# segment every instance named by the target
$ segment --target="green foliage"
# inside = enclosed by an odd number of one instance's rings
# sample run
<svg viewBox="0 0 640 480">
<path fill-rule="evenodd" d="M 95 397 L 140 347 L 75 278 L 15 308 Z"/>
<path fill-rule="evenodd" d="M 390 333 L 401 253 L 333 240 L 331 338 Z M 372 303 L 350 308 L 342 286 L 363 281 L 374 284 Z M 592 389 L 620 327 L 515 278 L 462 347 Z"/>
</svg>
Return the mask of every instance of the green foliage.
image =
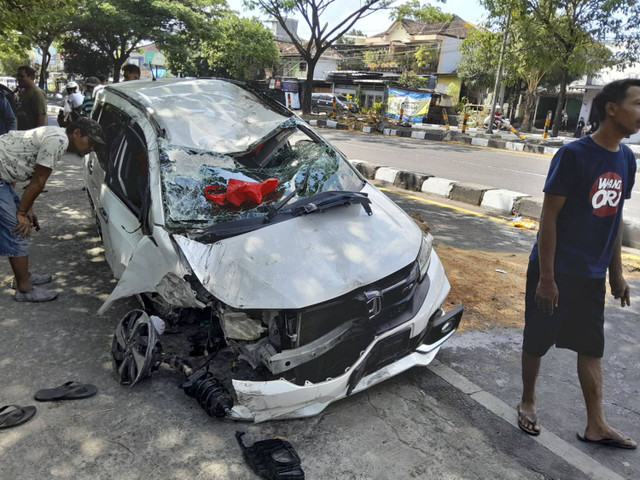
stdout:
<svg viewBox="0 0 640 480">
<path fill-rule="evenodd" d="M 272 33 L 261 24 L 257 18 L 250 19 L 231 16 L 221 20 L 219 24 L 220 34 L 216 41 L 205 47 L 211 67 L 219 71 L 224 75 L 241 80 L 250 80 L 259 77 L 266 68 L 274 68 L 279 58 L 279 51 L 273 40 Z"/>
<path fill-rule="evenodd" d="M 17 50 L 19 51 L 12 50 L 0 51 L 0 74 L 7 75 L 15 75 L 19 66 L 27 64 L 29 59 L 27 50 Z"/>
<path fill-rule="evenodd" d="M 437 64 L 439 57 L 439 51 L 436 45 L 420 45 L 413 56 L 413 61 L 411 66 L 416 68 L 419 71 L 429 72 L 437 70 Z"/>
<path fill-rule="evenodd" d="M 377 50 L 369 50 L 364 53 L 364 62 L 372 68 L 381 68 L 390 66 L 395 63 L 394 60 L 394 54 L 387 49 L 379 49 Z"/>
<path fill-rule="evenodd" d="M 109 69 L 114 77 L 114 81 L 118 81 L 121 67 L 137 47 L 149 41 L 154 41 L 162 48 L 166 46 L 169 51 L 176 43 L 174 37 L 186 37 L 185 32 L 201 31 L 206 33 L 206 24 L 220 16 L 220 11 L 226 11 L 226 2 L 222 0 L 84 0 L 79 3 L 75 13 L 71 19 L 71 27 L 63 42 L 63 49 L 67 56 L 67 63 L 70 71 L 83 74 L 92 68 Z M 103 65 L 95 67 L 86 61 L 92 58 Z"/>
<path fill-rule="evenodd" d="M 424 5 L 421 4 L 420 0 L 412 0 L 396 7 L 391 10 L 390 17 L 393 20 L 410 19 L 420 21 L 427 23 L 442 22 L 446 22 L 452 20 L 452 14 L 444 13 L 439 7 L 428 4 Z"/>
<path fill-rule="evenodd" d="M 34 0 L 5 0 L 0 21 L 0 30 L 3 40 L 0 44 L 0 52 L 12 52 L 19 55 L 21 51 L 35 46 L 40 47 L 43 59 L 40 71 L 40 88 L 44 87 L 47 67 L 50 60 L 49 48 L 61 35 L 67 29 L 68 17 L 73 11 L 73 3 L 69 0 L 50 0 L 46 1 Z"/>
<path fill-rule="evenodd" d="M 359 84 L 356 90 L 355 98 L 354 102 L 360 107 L 362 106 L 362 88 Z"/>
<path fill-rule="evenodd" d="M 419 76 L 416 72 L 412 71 L 404 71 L 398 80 L 399 85 L 405 88 L 415 89 L 424 88 L 428 85 L 428 81 L 426 78 Z"/>
<path fill-rule="evenodd" d="M 470 87 L 474 88 L 493 87 L 494 82 L 497 69 L 500 44 L 503 36 L 499 33 L 494 33 L 488 30 L 480 29 L 471 31 L 467 38 L 464 39 L 459 48 L 461 55 L 457 68 L 458 74 L 466 83 Z"/>
<path fill-rule="evenodd" d="M 457 101 L 459 97 L 460 93 L 460 85 L 457 83 L 453 82 L 448 85 L 446 94 L 451 97 L 453 99 Z"/>
<path fill-rule="evenodd" d="M 612 65 L 612 59 L 622 64 L 638 60 L 639 49 L 637 45 L 639 36 L 636 20 L 640 19 L 640 3 L 623 0 L 524 0 L 525 14 L 541 27 L 547 38 L 546 47 L 552 56 L 557 59 L 560 72 L 560 93 L 556 109 L 553 127 L 553 136 L 558 134 L 560 127 L 561 110 L 565 100 L 567 86 L 571 79 L 585 74 L 594 73 L 604 67 Z M 607 53 L 607 49 L 597 41 L 608 36 L 612 37 L 618 46 L 627 45 L 627 50 L 621 50 L 614 56 Z"/>
</svg>

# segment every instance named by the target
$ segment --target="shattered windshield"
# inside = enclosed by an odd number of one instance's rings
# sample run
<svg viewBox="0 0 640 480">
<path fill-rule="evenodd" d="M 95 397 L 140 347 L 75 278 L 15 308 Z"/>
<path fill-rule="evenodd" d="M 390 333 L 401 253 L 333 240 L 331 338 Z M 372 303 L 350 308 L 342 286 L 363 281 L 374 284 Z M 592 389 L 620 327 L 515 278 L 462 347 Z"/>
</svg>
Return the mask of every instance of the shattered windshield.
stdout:
<svg viewBox="0 0 640 480">
<path fill-rule="evenodd" d="M 288 206 L 298 200 L 328 191 L 360 191 L 364 182 L 339 153 L 329 145 L 307 133 L 305 128 L 295 123 L 287 122 L 266 137 L 250 151 L 239 154 L 223 154 L 198 150 L 167 144 L 160 148 L 160 162 L 166 226 L 172 228 L 203 228 L 244 218 L 263 216 L 281 200 L 294 191 L 291 201 L 278 213 L 287 212 Z"/>
</svg>

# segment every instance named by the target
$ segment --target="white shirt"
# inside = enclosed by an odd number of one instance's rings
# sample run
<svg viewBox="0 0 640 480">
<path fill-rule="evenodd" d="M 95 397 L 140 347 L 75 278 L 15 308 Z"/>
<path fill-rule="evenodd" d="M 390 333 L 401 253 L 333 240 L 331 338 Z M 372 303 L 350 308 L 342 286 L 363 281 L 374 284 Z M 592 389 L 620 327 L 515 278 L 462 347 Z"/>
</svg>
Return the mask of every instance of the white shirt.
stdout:
<svg viewBox="0 0 640 480">
<path fill-rule="evenodd" d="M 66 152 L 69 145 L 69 140 L 64 128 L 52 126 L 45 126 L 29 130 L 21 131 L 11 131 L 4 135 L 0 135 L 0 179 L 10 183 L 29 180 L 32 175 L 36 164 L 49 168 L 53 170 L 57 162 Z"/>
<path fill-rule="evenodd" d="M 66 97 L 65 102 L 63 109 L 64 113 L 70 113 L 74 109 L 82 105 L 85 97 L 81 94 L 77 92 L 70 94 Z"/>
</svg>

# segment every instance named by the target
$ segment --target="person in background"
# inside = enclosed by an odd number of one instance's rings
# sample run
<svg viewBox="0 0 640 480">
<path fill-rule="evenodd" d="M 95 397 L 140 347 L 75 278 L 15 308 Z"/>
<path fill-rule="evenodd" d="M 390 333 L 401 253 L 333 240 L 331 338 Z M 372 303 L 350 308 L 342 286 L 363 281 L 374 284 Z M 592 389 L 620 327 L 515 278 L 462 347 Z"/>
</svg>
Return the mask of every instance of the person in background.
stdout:
<svg viewBox="0 0 640 480">
<path fill-rule="evenodd" d="M 494 128 L 499 130 L 502 124 L 501 106 L 496 106 L 493 117 Z"/>
<path fill-rule="evenodd" d="M 567 131 L 568 125 L 568 115 L 565 108 L 562 110 L 561 119 L 561 130 L 563 131 Z"/>
<path fill-rule="evenodd" d="M 3 135 L 9 131 L 17 129 L 17 121 L 10 103 L 2 92 L 0 92 L 0 135 Z"/>
<path fill-rule="evenodd" d="M 623 274 L 621 253 L 624 202 L 632 195 L 636 172 L 636 159 L 632 150 L 620 142 L 626 136 L 636 133 L 640 127 L 640 79 L 626 79 L 609 83 L 596 95 L 594 102 L 601 124 L 593 135 L 565 144 L 552 159 L 544 189 L 544 196 L 538 237 L 530 255 L 527 273 L 525 304 L 525 320 L 522 349 L 522 398 L 517 407 L 519 428 L 531 435 L 539 435 L 541 430 L 537 417 L 536 384 L 542 358 L 552 345 L 577 352 L 577 369 L 586 409 L 586 428 L 576 436 L 580 441 L 596 445 L 626 449 L 637 449 L 637 443 L 614 429 L 605 419 L 602 403 L 602 375 L 601 360 L 605 351 L 604 320 L 607 272 L 612 295 L 623 307 L 630 304 L 630 290 Z"/>
<path fill-rule="evenodd" d="M 96 77 L 88 77 L 85 82 L 84 100 L 82 104 L 80 109 L 80 113 L 82 116 L 89 117 L 91 113 L 95 100 L 93 93 L 95 88 L 96 87 L 101 84 L 100 80 Z"/>
<path fill-rule="evenodd" d="M 99 78 L 100 84 L 94 87 L 93 92 L 93 94 L 94 100 L 97 96 L 98 92 L 104 88 L 106 86 L 107 82 L 107 78 L 103 75 L 97 75 L 98 80 Z"/>
<path fill-rule="evenodd" d="M 125 82 L 139 79 L 141 74 L 140 68 L 136 65 L 132 64 L 126 64 L 122 69 Z"/>
<path fill-rule="evenodd" d="M 578 122 L 576 126 L 576 129 L 574 134 L 574 138 L 581 138 L 583 130 L 585 126 L 584 118 L 580 117 Z"/>
<path fill-rule="evenodd" d="M 80 108 L 84 100 L 83 95 L 78 92 L 78 84 L 74 81 L 70 81 L 65 88 L 67 95 L 64 101 L 63 109 L 59 112 L 57 120 L 60 127 L 65 127 L 72 123 L 80 114 Z"/>
<path fill-rule="evenodd" d="M 18 68 L 16 78 L 17 84 L 20 91 L 18 100 L 17 123 L 18 130 L 26 130 L 47 125 L 47 115 L 46 98 L 44 92 L 35 85 L 35 70 L 28 66 L 22 66 Z"/>
</svg>

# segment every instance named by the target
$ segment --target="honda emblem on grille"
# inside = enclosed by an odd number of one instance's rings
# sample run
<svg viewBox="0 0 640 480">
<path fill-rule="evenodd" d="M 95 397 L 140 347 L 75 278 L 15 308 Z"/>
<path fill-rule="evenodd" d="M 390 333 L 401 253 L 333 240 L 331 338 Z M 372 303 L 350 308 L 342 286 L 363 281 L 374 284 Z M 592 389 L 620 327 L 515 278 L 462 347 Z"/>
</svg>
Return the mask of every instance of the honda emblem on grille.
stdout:
<svg viewBox="0 0 640 480">
<path fill-rule="evenodd" d="M 367 304 L 369 319 L 373 319 L 381 312 L 382 308 L 382 294 L 378 291 L 370 291 L 365 293 L 367 300 Z"/>
</svg>

